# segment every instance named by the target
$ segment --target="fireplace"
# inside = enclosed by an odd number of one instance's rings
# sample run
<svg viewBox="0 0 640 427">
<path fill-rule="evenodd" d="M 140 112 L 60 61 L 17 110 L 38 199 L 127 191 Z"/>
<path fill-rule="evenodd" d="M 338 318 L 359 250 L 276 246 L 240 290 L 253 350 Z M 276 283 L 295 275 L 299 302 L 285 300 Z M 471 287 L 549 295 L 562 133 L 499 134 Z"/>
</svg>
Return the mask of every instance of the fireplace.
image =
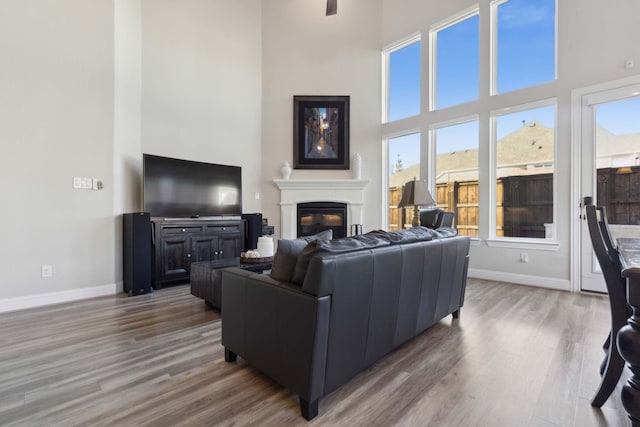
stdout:
<svg viewBox="0 0 640 427">
<path fill-rule="evenodd" d="M 313 235 L 324 230 L 332 230 L 334 238 L 346 237 L 347 231 L 347 204 L 334 202 L 308 202 L 297 204 L 297 237 Z"/>
<path fill-rule="evenodd" d="M 347 214 L 345 218 L 345 226 L 347 230 L 349 223 L 360 224 L 365 224 L 364 205 L 364 190 L 369 180 L 341 179 L 292 179 L 286 180 L 277 178 L 274 182 L 280 191 L 280 223 L 281 227 L 280 234 L 283 239 L 295 239 L 298 233 L 297 226 L 297 204 L 325 200 L 347 204 Z"/>
</svg>

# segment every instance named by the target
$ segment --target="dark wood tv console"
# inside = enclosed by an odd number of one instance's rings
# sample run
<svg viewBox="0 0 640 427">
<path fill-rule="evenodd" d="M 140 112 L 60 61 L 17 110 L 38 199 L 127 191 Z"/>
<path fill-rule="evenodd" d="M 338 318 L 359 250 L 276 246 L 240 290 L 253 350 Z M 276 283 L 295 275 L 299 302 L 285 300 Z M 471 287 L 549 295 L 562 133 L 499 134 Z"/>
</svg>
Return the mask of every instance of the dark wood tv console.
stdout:
<svg viewBox="0 0 640 427">
<path fill-rule="evenodd" d="M 244 226 L 242 220 L 227 220 L 223 219 L 209 220 L 202 219 L 164 220 L 160 218 L 152 218 L 152 252 L 153 288 L 158 289 L 167 284 L 186 282 L 190 280 L 191 263 L 196 262 L 239 257 L 244 248 Z"/>
</svg>

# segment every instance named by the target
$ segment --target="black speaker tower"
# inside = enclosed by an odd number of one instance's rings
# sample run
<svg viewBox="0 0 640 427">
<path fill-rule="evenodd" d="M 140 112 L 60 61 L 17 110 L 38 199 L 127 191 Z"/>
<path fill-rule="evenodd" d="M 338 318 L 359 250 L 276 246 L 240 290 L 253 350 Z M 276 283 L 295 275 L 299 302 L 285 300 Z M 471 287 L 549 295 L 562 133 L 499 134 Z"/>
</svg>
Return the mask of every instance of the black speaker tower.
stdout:
<svg viewBox="0 0 640 427">
<path fill-rule="evenodd" d="M 152 252 L 151 244 L 152 240 L 152 226 L 149 212 L 123 213 L 123 290 L 131 296 L 152 292 L 152 264 L 151 260 Z"/>
<path fill-rule="evenodd" d="M 258 237 L 262 236 L 262 213 L 253 213 L 251 214 L 242 214 L 241 218 L 245 220 L 245 251 L 256 249 L 257 245 Z"/>
</svg>

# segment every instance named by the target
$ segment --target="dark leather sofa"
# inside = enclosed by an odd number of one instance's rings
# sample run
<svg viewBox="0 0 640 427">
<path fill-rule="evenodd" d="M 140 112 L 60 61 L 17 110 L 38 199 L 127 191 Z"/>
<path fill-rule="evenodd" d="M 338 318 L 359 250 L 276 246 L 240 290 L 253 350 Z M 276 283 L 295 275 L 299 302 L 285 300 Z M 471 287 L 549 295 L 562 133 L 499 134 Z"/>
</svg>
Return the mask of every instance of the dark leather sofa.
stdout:
<svg viewBox="0 0 640 427">
<path fill-rule="evenodd" d="M 312 251 L 302 285 L 277 281 L 270 277 L 232 268 L 223 271 L 222 287 L 222 343 L 225 348 L 225 359 L 231 363 L 239 355 L 249 363 L 298 395 L 303 417 L 309 420 L 317 415 L 319 399 L 347 382 L 353 377 L 398 347 L 450 314 L 457 318 L 464 301 L 470 239 L 465 236 L 456 236 L 452 229 L 431 230 L 420 226 L 422 236 L 416 239 L 392 236 L 389 243 L 372 247 L 352 245 L 354 241 L 319 243 Z M 400 235 L 410 235 L 406 229 Z"/>
</svg>

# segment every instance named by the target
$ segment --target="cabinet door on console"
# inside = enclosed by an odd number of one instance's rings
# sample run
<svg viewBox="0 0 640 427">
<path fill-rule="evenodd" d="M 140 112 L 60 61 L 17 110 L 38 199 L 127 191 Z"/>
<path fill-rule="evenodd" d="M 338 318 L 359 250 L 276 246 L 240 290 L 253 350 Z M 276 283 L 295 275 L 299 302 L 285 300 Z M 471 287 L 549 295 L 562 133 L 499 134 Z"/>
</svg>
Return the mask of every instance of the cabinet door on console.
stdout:
<svg viewBox="0 0 640 427">
<path fill-rule="evenodd" d="M 241 252 L 245 250 L 244 245 L 244 228 L 242 220 L 241 221 L 218 223 L 212 222 L 208 223 L 205 229 L 207 235 L 212 234 L 216 236 L 218 240 L 217 247 L 214 251 L 212 259 L 219 259 L 239 257 Z"/>
<path fill-rule="evenodd" d="M 182 279 L 189 276 L 191 260 L 190 245 L 191 237 L 184 235 L 169 237 L 162 238 L 160 242 L 161 248 L 160 247 L 162 261 L 160 267 L 162 271 L 159 272 L 162 280 Z"/>
<path fill-rule="evenodd" d="M 226 234 L 221 234 L 219 242 L 219 251 L 218 258 L 228 258 L 239 257 L 243 249 L 243 240 L 240 233 L 230 233 Z"/>
<path fill-rule="evenodd" d="M 202 235 L 193 236 L 191 240 L 192 250 L 192 262 L 196 262 L 212 260 L 218 257 L 219 250 L 219 236 L 212 234 L 208 234 Z"/>
</svg>

